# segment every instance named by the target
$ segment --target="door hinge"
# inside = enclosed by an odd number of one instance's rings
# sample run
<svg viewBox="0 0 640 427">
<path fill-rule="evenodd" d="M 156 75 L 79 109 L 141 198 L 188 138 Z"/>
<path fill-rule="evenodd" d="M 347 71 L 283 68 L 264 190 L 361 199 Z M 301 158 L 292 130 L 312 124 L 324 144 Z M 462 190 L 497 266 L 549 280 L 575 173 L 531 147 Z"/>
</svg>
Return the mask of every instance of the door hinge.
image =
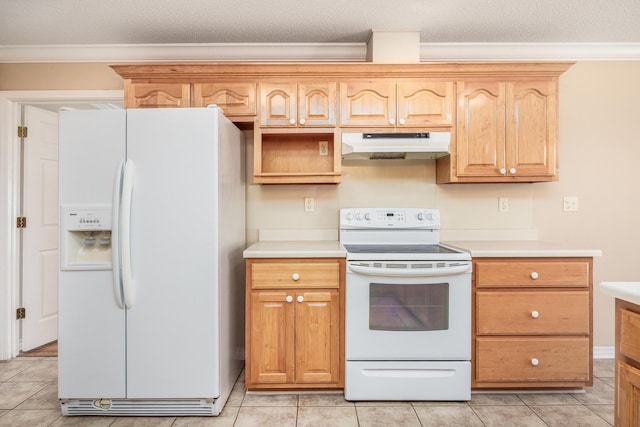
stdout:
<svg viewBox="0 0 640 427">
<path fill-rule="evenodd" d="M 18 126 L 18 137 L 21 138 L 26 138 L 28 133 L 28 128 L 25 126 Z"/>
<path fill-rule="evenodd" d="M 16 226 L 18 228 L 22 229 L 27 227 L 27 218 L 25 217 L 17 217 Z"/>
<path fill-rule="evenodd" d="M 16 309 L 16 319 L 20 320 L 21 319 L 25 319 L 26 317 L 26 309 L 23 307 Z"/>
</svg>

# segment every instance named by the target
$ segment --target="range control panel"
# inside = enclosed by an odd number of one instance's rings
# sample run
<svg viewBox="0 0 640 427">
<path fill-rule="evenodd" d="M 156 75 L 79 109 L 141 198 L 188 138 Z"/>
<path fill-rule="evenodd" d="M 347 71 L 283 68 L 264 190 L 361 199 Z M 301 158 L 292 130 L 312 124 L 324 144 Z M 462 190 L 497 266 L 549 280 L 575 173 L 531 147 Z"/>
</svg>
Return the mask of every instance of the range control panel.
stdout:
<svg viewBox="0 0 640 427">
<path fill-rule="evenodd" d="M 440 215 L 438 209 L 413 208 L 345 208 L 340 210 L 340 228 L 366 228 L 370 229 L 383 228 L 425 228 L 436 229 L 440 227 Z"/>
</svg>

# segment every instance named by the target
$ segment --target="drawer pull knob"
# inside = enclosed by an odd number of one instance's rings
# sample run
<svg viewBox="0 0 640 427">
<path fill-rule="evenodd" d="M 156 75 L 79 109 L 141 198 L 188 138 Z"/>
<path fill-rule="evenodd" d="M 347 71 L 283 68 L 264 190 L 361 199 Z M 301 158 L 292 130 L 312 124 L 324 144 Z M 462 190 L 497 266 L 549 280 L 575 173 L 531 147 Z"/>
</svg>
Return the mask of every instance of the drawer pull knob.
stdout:
<svg viewBox="0 0 640 427">
<path fill-rule="evenodd" d="M 289 296 L 286 296 L 286 301 L 287 303 L 291 303 L 293 301 L 293 297 L 291 295 L 287 295 Z"/>
<path fill-rule="evenodd" d="M 537 272 L 532 272 L 530 276 L 530 277 L 534 280 L 538 279 L 539 275 Z"/>
<path fill-rule="evenodd" d="M 304 297 L 301 295 L 300 294 L 297 298 L 297 300 L 300 304 L 301 303 L 304 301 Z"/>
<path fill-rule="evenodd" d="M 535 310 L 531 312 L 531 316 L 533 319 L 537 319 L 539 316 L 539 312 Z"/>
<path fill-rule="evenodd" d="M 294 273 L 292 276 L 292 278 L 294 281 L 298 281 L 300 279 L 300 275 L 298 273 Z"/>
<path fill-rule="evenodd" d="M 531 358 L 531 365 L 534 366 L 538 366 L 539 364 L 539 360 L 537 358 L 533 358 L 532 360 Z"/>
</svg>

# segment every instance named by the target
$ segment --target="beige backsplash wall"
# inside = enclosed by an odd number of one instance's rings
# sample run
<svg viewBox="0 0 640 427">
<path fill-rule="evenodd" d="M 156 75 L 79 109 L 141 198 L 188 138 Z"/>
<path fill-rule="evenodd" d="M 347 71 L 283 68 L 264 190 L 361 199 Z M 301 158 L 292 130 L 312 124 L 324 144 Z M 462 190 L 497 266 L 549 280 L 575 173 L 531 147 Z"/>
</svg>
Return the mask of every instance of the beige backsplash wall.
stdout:
<svg viewBox="0 0 640 427">
<path fill-rule="evenodd" d="M 344 182 L 336 186 L 248 186 L 247 243 L 257 240 L 257 229 L 338 229 L 338 208 L 353 206 L 406 206 L 435 207 L 442 210 L 443 236 L 478 235 L 478 231 L 491 236 L 537 236 L 541 239 L 603 250 L 603 256 L 594 260 L 594 333 L 596 346 L 612 346 L 614 342 L 613 327 L 614 318 L 613 299 L 599 293 L 599 281 L 640 281 L 640 197 L 638 160 L 640 156 L 640 78 L 640 61 L 579 62 L 560 77 L 560 181 L 555 183 L 519 184 L 435 185 L 435 161 L 353 163 L 344 166 Z M 105 64 L 0 64 L 0 90 L 89 89 L 122 89 L 122 80 Z M 562 212 L 563 195 L 579 196 L 579 212 Z M 304 213 L 303 197 L 315 197 L 315 213 Z M 498 197 L 509 197 L 509 213 L 498 213 Z M 247 158 L 249 175 L 252 170 L 252 154 Z M 247 153 L 251 153 L 252 141 L 249 137 Z"/>
</svg>

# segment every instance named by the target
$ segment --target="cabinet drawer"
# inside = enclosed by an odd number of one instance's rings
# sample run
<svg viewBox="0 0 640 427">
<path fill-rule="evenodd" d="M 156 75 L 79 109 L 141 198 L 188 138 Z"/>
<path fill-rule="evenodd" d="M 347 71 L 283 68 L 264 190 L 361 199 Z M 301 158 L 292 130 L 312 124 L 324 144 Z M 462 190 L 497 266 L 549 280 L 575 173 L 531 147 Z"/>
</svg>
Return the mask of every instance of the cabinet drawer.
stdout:
<svg viewBox="0 0 640 427">
<path fill-rule="evenodd" d="M 576 337 L 540 338 L 506 338 L 478 337 L 476 341 L 476 381 L 481 382 L 533 382 L 556 381 L 589 381 L 589 339 Z"/>
<path fill-rule="evenodd" d="M 251 265 L 252 283 L 252 289 L 259 289 L 300 287 L 309 288 L 339 288 L 339 263 L 255 263 Z"/>
<path fill-rule="evenodd" d="M 590 278 L 590 265 L 588 261 L 578 260 L 574 261 L 563 259 L 564 260 L 525 261 L 484 262 L 480 261 L 475 263 L 476 287 L 584 287 L 588 287 Z"/>
<path fill-rule="evenodd" d="M 629 310 L 622 309 L 620 312 L 620 353 L 628 357 L 637 361 L 640 361 L 640 314 Z"/>
<path fill-rule="evenodd" d="M 478 334 L 510 334 L 563 335 L 574 334 L 589 335 L 589 291 L 529 291 L 525 292 L 511 291 L 492 292 L 488 291 L 479 291 L 476 295 L 476 321 Z"/>
</svg>

